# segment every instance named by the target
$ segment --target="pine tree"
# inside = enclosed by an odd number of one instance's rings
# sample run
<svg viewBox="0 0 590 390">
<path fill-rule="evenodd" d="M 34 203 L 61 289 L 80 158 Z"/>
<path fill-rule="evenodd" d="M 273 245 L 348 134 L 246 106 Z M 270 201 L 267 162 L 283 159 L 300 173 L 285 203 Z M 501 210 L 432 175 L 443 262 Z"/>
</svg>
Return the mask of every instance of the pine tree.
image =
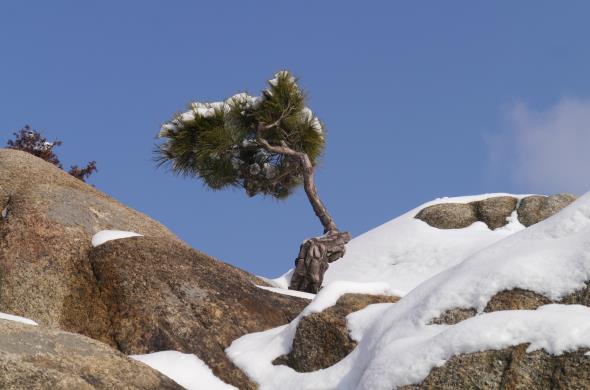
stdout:
<svg viewBox="0 0 590 390">
<path fill-rule="evenodd" d="M 325 146 L 325 131 L 321 122 L 305 104 L 305 95 L 290 72 L 282 71 L 277 73 L 260 96 L 254 97 L 244 93 L 237 94 L 222 102 L 203 103 L 197 102 L 191 104 L 188 111 L 175 115 L 173 119 L 162 126 L 158 136 L 166 141 L 156 147 L 157 159 L 160 165 L 167 165 L 177 174 L 199 178 L 212 189 L 235 187 L 243 188 L 250 197 L 260 194 L 282 199 L 289 196 L 295 188 L 302 185 L 314 211 L 324 229 L 324 235 L 307 240 L 301 245 L 290 287 L 301 291 L 318 292 L 329 263 L 340 258 L 345 254 L 345 245 L 350 239 L 349 232 L 340 232 L 318 195 L 314 180 L 314 170 Z"/>
<path fill-rule="evenodd" d="M 39 132 L 27 125 L 18 132 L 13 133 L 15 140 L 7 140 L 7 148 L 24 151 L 42 159 L 62 169 L 64 169 L 59 159 L 53 149 L 57 146 L 59 146 L 63 143 L 59 140 L 49 141 Z M 97 171 L 96 162 L 91 160 L 85 168 L 80 168 L 76 165 L 72 166 L 68 172 L 71 175 L 84 182 L 93 172 Z"/>
</svg>

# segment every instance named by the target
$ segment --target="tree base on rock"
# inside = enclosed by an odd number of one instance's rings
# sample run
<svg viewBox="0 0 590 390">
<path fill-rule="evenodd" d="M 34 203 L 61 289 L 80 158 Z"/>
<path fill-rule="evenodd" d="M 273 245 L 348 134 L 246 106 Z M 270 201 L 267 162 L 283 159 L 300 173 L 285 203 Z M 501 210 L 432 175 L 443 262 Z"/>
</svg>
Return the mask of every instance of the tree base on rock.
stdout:
<svg viewBox="0 0 590 390">
<path fill-rule="evenodd" d="M 328 264 L 343 257 L 345 253 L 345 245 L 350 241 L 351 237 L 349 232 L 331 231 L 321 236 L 308 239 L 301 244 L 299 254 L 295 262 L 295 267 L 290 284 L 289 289 L 312 293 L 317 293 L 322 285 L 324 274 L 328 268 Z"/>
</svg>

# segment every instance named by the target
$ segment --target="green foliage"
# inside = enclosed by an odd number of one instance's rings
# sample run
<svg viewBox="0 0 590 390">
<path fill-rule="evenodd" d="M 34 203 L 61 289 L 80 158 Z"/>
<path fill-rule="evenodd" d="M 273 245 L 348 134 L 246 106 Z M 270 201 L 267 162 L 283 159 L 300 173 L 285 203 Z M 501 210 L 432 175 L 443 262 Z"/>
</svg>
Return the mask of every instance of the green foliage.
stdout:
<svg viewBox="0 0 590 390">
<path fill-rule="evenodd" d="M 156 147 L 157 161 L 162 165 L 168 165 L 174 173 L 199 178 L 212 189 L 221 189 L 234 186 L 244 188 L 248 195 L 264 194 L 279 198 L 287 197 L 303 180 L 301 163 L 296 157 L 270 152 L 257 142 L 257 137 L 263 137 L 270 145 L 277 146 L 285 145 L 295 151 L 307 154 L 311 162 L 315 165 L 324 148 L 325 142 L 322 126 L 318 119 L 305 105 L 305 95 L 290 72 L 281 71 L 270 81 L 260 97 L 253 97 L 246 94 L 237 94 L 224 102 L 206 103 L 193 103 L 187 112 L 175 115 L 174 119 L 163 125 L 159 135 L 165 141 Z M 259 135 L 261 124 L 265 128 Z"/>
</svg>

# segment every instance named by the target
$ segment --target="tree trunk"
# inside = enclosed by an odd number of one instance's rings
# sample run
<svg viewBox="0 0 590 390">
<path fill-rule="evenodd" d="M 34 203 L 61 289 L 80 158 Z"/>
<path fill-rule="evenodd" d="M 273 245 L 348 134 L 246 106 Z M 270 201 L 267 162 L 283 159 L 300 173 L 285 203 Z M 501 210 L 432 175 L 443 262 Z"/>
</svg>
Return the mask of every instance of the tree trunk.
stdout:
<svg viewBox="0 0 590 390">
<path fill-rule="evenodd" d="M 324 274 L 328 268 L 328 264 L 343 257 L 345 253 L 345 245 L 352 238 L 348 232 L 341 232 L 334 230 L 322 236 L 308 239 L 301 244 L 299 254 L 295 261 L 295 268 L 290 282 L 289 289 L 313 293 L 317 293 L 321 287 L 323 280 Z"/>
<path fill-rule="evenodd" d="M 318 195 L 314 180 L 314 169 L 307 154 L 293 150 L 283 141 L 280 146 L 271 144 L 261 135 L 268 127 L 259 123 L 257 142 L 270 152 L 283 154 L 297 158 L 301 164 L 304 181 L 304 189 L 314 211 L 324 228 L 324 235 L 308 239 L 301 244 L 299 254 L 295 261 L 295 269 L 288 289 L 317 293 L 321 287 L 324 274 L 328 268 L 328 264 L 344 256 L 345 252 L 345 244 L 350 241 L 351 235 L 347 232 L 340 232 Z"/>
<path fill-rule="evenodd" d="M 340 232 L 337 228 L 332 218 L 319 198 L 313 177 L 314 171 L 313 167 L 307 155 L 303 153 L 300 157 L 303 168 L 304 180 L 304 189 L 315 213 L 324 227 L 324 235 L 319 237 L 311 238 L 303 242 L 300 248 L 299 254 L 295 261 L 295 269 L 293 273 L 289 287 L 290 289 L 313 293 L 317 293 L 321 287 L 323 281 L 323 277 L 330 263 L 344 256 L 345 252 L 345 245 L 352 238 L 348 232 Z"/>
<path fill-rule="evenodd" d="M 324 233 L 338 230 L 332 218 L 321 201 L 317 192 L 314 180 L 314 169 L 307 154 L 302 154 L 300 158 L 303 169 L 304 181 L 304 189 L 308 198 L 317 217 L 318 217 L 324 228 Z"/>
</svg>

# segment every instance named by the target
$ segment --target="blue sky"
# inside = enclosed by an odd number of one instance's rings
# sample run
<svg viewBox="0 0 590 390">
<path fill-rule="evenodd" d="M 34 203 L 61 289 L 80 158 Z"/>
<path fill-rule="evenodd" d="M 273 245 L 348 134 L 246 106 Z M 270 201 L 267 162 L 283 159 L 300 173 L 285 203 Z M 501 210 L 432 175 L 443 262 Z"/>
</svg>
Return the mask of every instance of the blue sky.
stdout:
<svg viewBox="0 0 590 390">
<path fill-rule="evenodd" d="M 257 94 L 276 71 L 286 68 L 294 72 L 310 95 L 309 105 L 328 127 L 328 146 L 317 174 L 318 191 L 340 227 L 360 234 L 434 197 L 492 192 L 585 193 L 589 177 L 586 147 L 590 142 L 590 87 L 589 2 L 511 1 L 484 2 L 468 1 L 300 1 L 223 1 L 100 1 L 5 1 L 0 4 L 0 144 L 4 145 L 12 132 L 27 124 L 65 142 L 57 151 L 66 165 L 96 160 L 100 171 L 89 180 L 99 189 L 158 220 L 196 248 L 259 275 L 275 276 L 290 268 L 302 239 L 321 233 L 321 227 L 301 191 L 287 201 L 248 197 L 241 191 L 212 192 L 193 180 L 179 178 L 154 167 L 151 153 L 160 124 L 194 100 L 220 100 L 242 90 Z"/>
</svg>

